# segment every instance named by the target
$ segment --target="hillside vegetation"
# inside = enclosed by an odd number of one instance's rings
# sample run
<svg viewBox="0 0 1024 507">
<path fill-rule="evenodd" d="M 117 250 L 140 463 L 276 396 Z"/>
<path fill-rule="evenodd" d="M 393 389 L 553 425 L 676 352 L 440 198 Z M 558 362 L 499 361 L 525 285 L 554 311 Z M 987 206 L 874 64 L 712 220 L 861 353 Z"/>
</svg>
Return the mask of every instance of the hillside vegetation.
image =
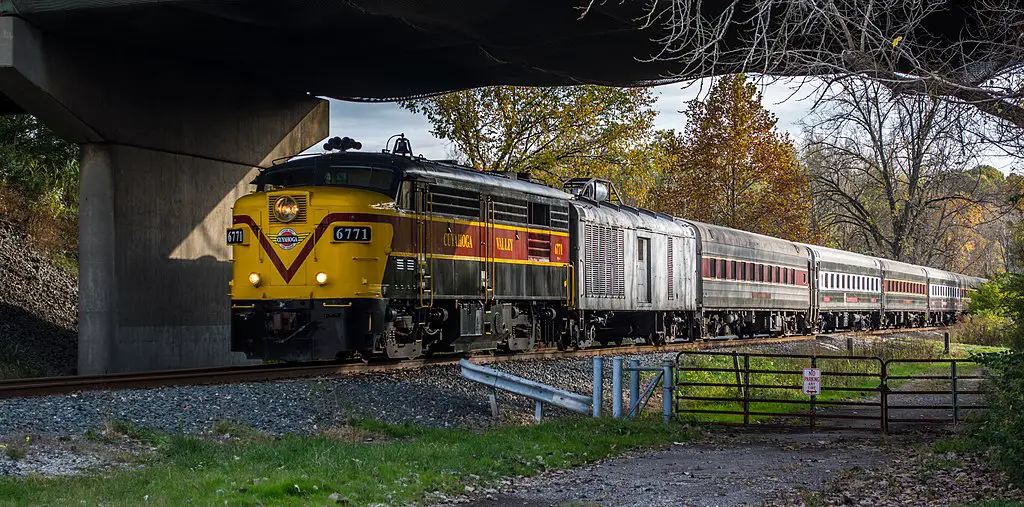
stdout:
<svg viewBox="0 0 1024 507">
<path fill-rule="evenodd" d="M 0 117 L 0 378 L 73 374 L 75 370 L 77 326 L 77 246 L 78 178 L 77 147 L 59 138 L 30 115 Z"/>
</svg>

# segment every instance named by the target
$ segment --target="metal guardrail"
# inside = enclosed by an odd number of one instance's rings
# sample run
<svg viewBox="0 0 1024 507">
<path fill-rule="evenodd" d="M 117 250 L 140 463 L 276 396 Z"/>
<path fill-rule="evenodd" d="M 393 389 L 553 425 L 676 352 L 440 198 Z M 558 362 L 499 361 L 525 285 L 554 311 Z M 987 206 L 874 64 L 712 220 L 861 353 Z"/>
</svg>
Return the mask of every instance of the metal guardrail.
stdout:
<svg viewBox="0 0 1024 507">
<path fill-rule="evenodd" d="M 498 389 L 533 399 L 535 403 L 535 420 L 538 424 L 542 420 L 543 404 L 553 405 L 575 412 L 600 417 L 602 413 L 603 397 L 603 357 L 593 357 L 593 394 L 589 397 L 560 389 L 463 360 L 459 361 L 463 377 L 491 388 L 489 395 L 492 415 L 498 417 L 496 393 Z M 662 385 L 663 411 L 663 422 L 669 422 L 672 414 L 672 360 L 665 360 L 661 367 L 641 367 L 638 360 L 631 360 L 628 367 L 630 399 L 627 417 L 635 417 L 641 412 L 652 397 L 658 385 Z M 620 419 L 623 415 L 623 357 L 613 357 L 612 417 Z M 640 385 L 641 372 L 657 373 L 641 394 Z"/>
<path fill-rule="evenodd" d="M 460 361 L 463 377 L 492 388 L 491 398 L 492 412 L 496 412 L 496 401 L 493 390 L 499 389 L 535 400 L 535 421 L 539 423 L 542 418 L 542 405 L 545 403 L 583 414 L 589 414 L 591 410 L 591 397 L 555 388 L 551 386 L 513 375 L 484 366 L 476 365 L 464 359 Z"/>
</svg>

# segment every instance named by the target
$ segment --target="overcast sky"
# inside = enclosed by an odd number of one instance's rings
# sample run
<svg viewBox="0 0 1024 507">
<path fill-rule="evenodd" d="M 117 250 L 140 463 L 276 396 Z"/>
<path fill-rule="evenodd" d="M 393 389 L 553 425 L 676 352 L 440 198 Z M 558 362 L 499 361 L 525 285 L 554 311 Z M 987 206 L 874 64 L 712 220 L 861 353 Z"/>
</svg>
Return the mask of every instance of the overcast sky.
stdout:
<svg viewBox="0 0 1024 507">
<path fill-rule="evenodd" d="M 378 151 L 382 149 L 387 139 L 394 134 L 403 133 L 410 139 L 415 153 L 430 159 L 443 159 L 451 157 L 451 148 L 446 142 L 435 138 L 429 132 L 430 126 L 424 116 L 406 111 L 393 103 L 356 103 L 331 100 L 331 112 L 330 135 L 351 137 L 363 143 L 363 151 Z M 788 131 L 794 140 L 802 137 L 799 123 L 808 113 L 813 103 L 813 97 L 807 97 L 812 90 L 810 85 L 798 90 L 795 84 L 775 83 L 762 87 L 763 105 L 777 116 L 779 129 Z M 707 91 L 707 80 L 702 90 L 700 82 L 685 88 L 681 84 L 666 85 L 655 88 L 657 113 L 656 128 L 681 130 L 686 123 L 686 116 L 679 111 L 686 109 L 686 102 Z M 1004 158 L 993 158 L 987 161 L 1006 173 L 1012 169 L 1012 162 Z M 321 151 L 319 146 L 309 151 Z"/>
</svg>

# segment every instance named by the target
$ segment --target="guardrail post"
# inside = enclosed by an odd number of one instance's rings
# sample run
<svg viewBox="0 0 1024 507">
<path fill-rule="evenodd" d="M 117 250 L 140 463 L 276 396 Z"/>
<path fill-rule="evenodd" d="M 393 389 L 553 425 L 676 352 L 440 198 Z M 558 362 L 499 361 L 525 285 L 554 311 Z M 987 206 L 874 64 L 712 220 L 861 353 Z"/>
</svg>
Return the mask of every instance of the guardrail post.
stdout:
<svg viewBox="0 0 1024 507">
<path fill-rule="evenodd" d="M 848 336 L 847 339 L 847 348 L 848 356 L 851 356 L 850 357 L 854 356 L 854 340 L 852 336 Z"/>
<path fill-rule="evenodd" d="M 944 354 L 949 354 L 950 352 L 950 340 L 951 342 L 950 332 L 946 331 L 944 334 Z"/>
<path fill-rule="evenodd" d="M 674 383 L 672 369 L 673 371 L 673 361 L 669 359 L 665 359 L 663 362 L 663 422 L 667 424 L 670 421 L 672 413 L 672 388 Z"/>
<path fill-rule="evenodd" d="M 535 423 L 540 424 L 542 420 L 542 402 L 538 400 L 535 403 Z"/>
<path fill-rule="evenodd" d="M 488 395 L 492 416 L 494 418 L 498 418 L 500 414 L 499 414 L 496 397 L 496 392 L 497 392 L 495 388 L 491 388 Z"/>
<path fill-rule="evenodd" d="M 630 376 L 629 385 L 630 393 L 629 397 L 630 403 L 630 408 L 629 413 L 635 418 L 639 413 L 639 407 L 640 369 L 640 364 L 638 359 L 631 359 L 629 363 L 629 368 Z"/>
<path fill-rule="evenodd" d="M 592 413 L 593 417 L 601 417 L 601 406 L 603 398 L 603 362 L 601 356 L 593 357 L 592 363 L 593 365 L 593 390 Z"/>
<path fill-rule="evenodd" d="M 621 418 L 622 416 L 623 393 L 622 386 L 622 365 L 623 361 L 622 357 L 613 357 L 613 418 Z"/>
<path fill-rule="evenodd" d="M 953 425 L 956 426 L 958 419 L 958 384 L 957 365 L 957 361 L 953 360 L 951 363 L 951 396 L 953 420 Z"/>
</svg>

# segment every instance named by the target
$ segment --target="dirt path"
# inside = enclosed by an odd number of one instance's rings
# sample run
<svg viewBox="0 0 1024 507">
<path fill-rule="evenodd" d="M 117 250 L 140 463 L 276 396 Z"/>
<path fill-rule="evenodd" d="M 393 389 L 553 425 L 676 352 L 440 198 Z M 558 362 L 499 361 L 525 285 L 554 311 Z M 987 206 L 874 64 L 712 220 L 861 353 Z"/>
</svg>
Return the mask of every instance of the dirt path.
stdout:
<svg viewBox="0 0 1024 507">
<path fill-rule="evenodd" d="M 666 450 L 624 456 L 584 468 L 555 472 L 524 480 L 502 492 L 474 499 L 468 505 L 483 507 L 597 505 L 647 506 L 654 505 L 686 505 L 703 506 L 758 505 L 785 492 L 820 489 L 841 471 L 874 466 L 891 459 L 891 448 L 882 436 L 863 433 L 790 433 L 769 435 L 752 433 L 712 433 L 701 442 L 676 443 Z"/>
</svg>

